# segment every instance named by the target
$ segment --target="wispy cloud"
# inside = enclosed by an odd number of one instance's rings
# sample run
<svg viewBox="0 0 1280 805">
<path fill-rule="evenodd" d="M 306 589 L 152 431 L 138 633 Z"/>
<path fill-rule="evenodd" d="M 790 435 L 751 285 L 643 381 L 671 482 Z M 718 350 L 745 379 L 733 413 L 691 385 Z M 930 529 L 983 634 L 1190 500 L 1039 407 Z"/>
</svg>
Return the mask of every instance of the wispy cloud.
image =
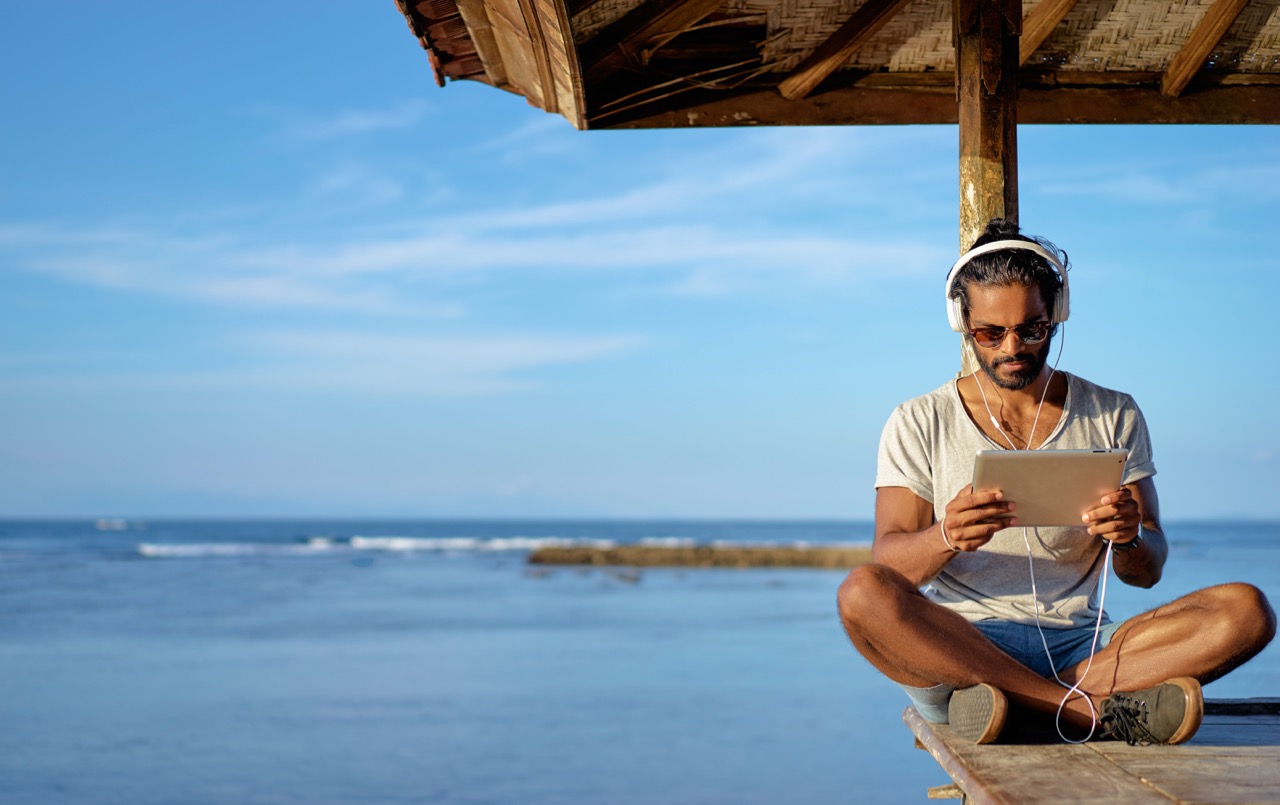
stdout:
<svg viewBox="0 0 1280 805">
<path fill-rule="evenodd" d="M 544 368 L 589 363 L 612 358 L 642 349 L 647 341 L 638 335 L 551 335 L 543 333 L 513 333 L 466 335 L 406 335 L 330 329 L 261 329 L 237 333 L 229 338 L 228 357 L 236 368 L 211 370 L 176 369 L 172 371 L 91 373 L 72 370 L 52 373 L 38 370 L 60 356 L 14 356 L 4 362 L 14 369 L 28 369 L 6 379 L 8 392 L 31 390 L 70 392 L 245 391 L 335 392 L 359 395 L 427 397 L 488 395 L 524 391 L 540 385 L 535 373 Z"/>
<path fill-rule="evenodd" d="M 273 226 L 267 213 L 241 227 L 209 224 L 203 230 L 176 232 L 162 224 L 125 227 L 42 224 L 0 228 L 0 252 L 9 252 L 8 264 L 57 276 L 62 280 L 137 293 L 169 295 L 220 306 L 341 311 L 379 315 L 461 316 L 463 309 L 452 295 L 460 278 L 472 285 L 514 274 L 524 277 L 589 272 L 603 277 L 640 273 L 653 291 L 701 295 L 757 292 L 778 287 L 827 289 L 936 270 L 947 261 L 949 247 L 877 232 L 841 233 L 794 213 L 827 196 L 813 189 L 831 180 L 831 165 L 858 156 L 843 137 L 817 129 L 810 136 L 751 138 L 707 154 L 699 170 L 684 170 L 697 155 L 680 154 L 673 171 L 611 190 L 590 186 L 567 198 L 531 204 L 504 204 L 473 194 L 457 198 L 436 215 L 400 212 L 409 191 L 398 175 L 350 162 L 324 171 L 305 191 L 307 210 L 329 197 L 365 199 L 368 209 L 347 221 L 320 213 L 312 223 L 287 220 L 293 212 L 278 213 L 287 225 Z M 786 221 L 774 224 L 775 211 L 787 212 Z"/>
<path fill-rule="evenodd" d="M 428 112 L 428 105 L 420 100 L 407 100 L 382 109 L 345 109 L 321 116 L 310 116 L 299 113 L 277 109 L 263 111 L 278 122 L 280 134 L 286 138 L 305 141 L 327 141 L 384 130 L 407 128 L 420 122 Z"/>
<path fill-rule="evenodd" d="M 1275 199 L 1280 196 L 1280 152 L 1272 148 L 1269 154 L 1256 149 L 1240 153 L 1221 155 L 1207 165 L 1180 156 L 1176 161 L 1156 156 L 1148 160 L 1130 159 L 1122 163 L 1095 159 L 1076 166 L 1070 171 L 1037 184 L 1035 189 L 1048 195 L 1065 196 L 1086 196 L 1108 201 L 1157 206 L 1206 206 L 1228 201 Z"/>
<path fill-rule="evenodd" d="M 941 245 L 696 225 L 654 224 L 584 227 L 579 232 L 476 229 L 469 232 L 446 221 L 427 223 L 434 231 L 416 237 L 340 238 L 328 243 L 298 242 L 260 247 L 214 239 L 190 241 L 139 233 L 96 240 L 82 233 L 71 240 L 93 246 L 67 249 L 61 239 L 50 236 L 24 261 L 28 268 L 56 276 L 65 281 L 138 293 L 166 295 L 228 307 L 328 310 L 372 314 L 457 316 L 462 309 L 448 297 L 456 277 L 476 282 L 508 275 L 590 273 L 602 276 L 640 272 L 662 287 L 705 287 L 712 276 L 721 292 L 758 290 L 763 283 L 826 287 L 927 273 L 946 259 Z M 403 282 L 413 282 L 415 293 L 406 296 Z"/>
<path fill-rule="evenodd" d="M 1084 196 L 1108 199 L 1112 201 L 1154 205 L 1166 205 L 1185 204 L 1199 199 L 1194 187 L 1185 178 L 1175 179 L 1166 176 L 1129 170 L 1118 174 L 1107 172 L 1072 180 L 1051 181 L 1039 188 L 1044 194 L 1052 196 Z"/>
</svg>

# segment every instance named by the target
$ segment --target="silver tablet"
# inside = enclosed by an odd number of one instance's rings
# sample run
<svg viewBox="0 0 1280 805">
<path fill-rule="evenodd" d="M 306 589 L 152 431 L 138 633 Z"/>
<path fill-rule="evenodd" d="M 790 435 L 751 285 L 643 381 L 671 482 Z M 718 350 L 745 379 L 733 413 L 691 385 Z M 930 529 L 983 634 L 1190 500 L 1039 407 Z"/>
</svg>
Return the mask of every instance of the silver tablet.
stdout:
<svg viewBox="0 0 1280 805">
<path fill-rule="evenodd" d="M 1019 526 L 1082 526 L 1082 514 L 1096 507 L 1103 496 L 1120 488 L 1128 452 L 1123 449 L 1080 450 L 980 451 L 976 456 L 973 481 L 975 491 L 1002 491 L 1004 500 L 1017 503 L 1013 516 L 1017 518 Z"/>
</svg>

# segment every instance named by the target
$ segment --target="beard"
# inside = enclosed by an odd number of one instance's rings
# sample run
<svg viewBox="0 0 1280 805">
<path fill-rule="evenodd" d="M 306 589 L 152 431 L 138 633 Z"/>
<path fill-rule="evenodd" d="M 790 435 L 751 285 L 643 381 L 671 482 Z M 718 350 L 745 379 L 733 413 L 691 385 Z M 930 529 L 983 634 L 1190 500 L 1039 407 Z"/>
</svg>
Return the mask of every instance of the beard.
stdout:
<svg viewBox="0 0 1280 805">
<path fill-rule="evenodd" d="M 977 359 L 983 371 L 994 384 L 1006 390 L 1020 390 L 1031 384 L 1041 373 L 1046 362 L 1052 338 L 1047 338 L 1042 344 L 1038 352 L 1022 352 L 1010 357 L 1002 357 L 989 362 L 976 350 Z M 1009 375 L 997 374 L 997 367 L 1007 363 L 1026 362 L 1028 367 Z"/>
</svg>

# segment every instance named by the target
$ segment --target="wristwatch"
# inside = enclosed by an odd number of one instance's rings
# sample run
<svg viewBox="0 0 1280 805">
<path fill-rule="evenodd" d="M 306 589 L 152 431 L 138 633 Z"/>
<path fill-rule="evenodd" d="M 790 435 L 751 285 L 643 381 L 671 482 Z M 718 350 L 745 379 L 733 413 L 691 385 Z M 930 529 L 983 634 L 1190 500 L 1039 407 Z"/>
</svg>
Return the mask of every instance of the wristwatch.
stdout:
<svg viewBox="0 0 1280 805">
<path fill-rule="evenodd" d="M 1137 535 L 1130 541 L 1123 543 L 1111 542 L 1112 550 L 1116 552 L 1128 552 L 1138 547 L 1143 539 L 1143 531 L 1140 525 Z"/>
</svg>

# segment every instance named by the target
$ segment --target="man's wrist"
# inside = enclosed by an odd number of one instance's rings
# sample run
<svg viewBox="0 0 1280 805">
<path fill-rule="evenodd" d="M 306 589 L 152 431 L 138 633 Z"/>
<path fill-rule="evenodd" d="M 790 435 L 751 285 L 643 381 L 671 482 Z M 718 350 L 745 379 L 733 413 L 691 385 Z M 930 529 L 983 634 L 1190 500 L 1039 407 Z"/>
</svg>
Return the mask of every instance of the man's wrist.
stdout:
<svg viewBox="0 0 1280 805">
<path fill-rule="evenodd" d="M 1121 553 L 1126 553 L 1140 547 L 1144 538 L 1144 531 L 1140 524 L 1138 531 L 1134 538 L 1126 542 L 1122 543 L 1113 541 L 1111 544 L 1113 551 Z"/>
</svg>

